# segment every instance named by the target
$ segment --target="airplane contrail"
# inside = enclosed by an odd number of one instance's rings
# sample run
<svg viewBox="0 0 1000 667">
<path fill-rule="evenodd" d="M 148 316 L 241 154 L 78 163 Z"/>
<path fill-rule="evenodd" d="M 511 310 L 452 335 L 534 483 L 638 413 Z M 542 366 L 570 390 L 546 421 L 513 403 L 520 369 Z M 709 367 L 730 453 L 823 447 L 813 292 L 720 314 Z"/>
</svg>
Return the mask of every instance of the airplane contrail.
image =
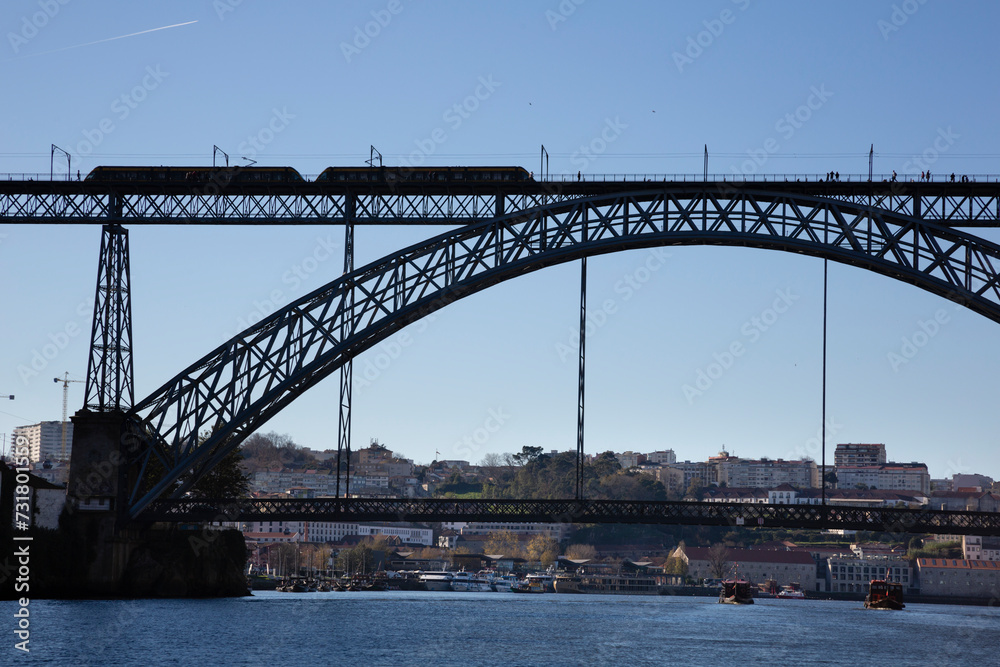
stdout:
<svg viewBox="0 0 1000 667">
<path fill-rule="evenodd" d="M 119 36 L 94 41 L 90 42 L 47 51 L 22 56 L 10 60 L 16 60 L 74 49 L 116 40 L 154 32 L 193 24 L 198 22 L 198 20 L 190 21 L 141 31 Z"/>
</svg>

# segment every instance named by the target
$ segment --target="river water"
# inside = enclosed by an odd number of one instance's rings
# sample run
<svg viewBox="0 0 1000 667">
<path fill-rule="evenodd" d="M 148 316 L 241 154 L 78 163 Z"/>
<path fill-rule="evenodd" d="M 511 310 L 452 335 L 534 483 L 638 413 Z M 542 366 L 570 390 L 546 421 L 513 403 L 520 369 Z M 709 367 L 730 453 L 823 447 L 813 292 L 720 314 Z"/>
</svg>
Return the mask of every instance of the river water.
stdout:
<svg viewBox="0 0 1000 667">
<path fill-rule="evenodd" d="M 744 664 L 825 665 L 889 664 L 894 666 L 938 664 L 997 665 L 1000 642 L 1000 608 L 913 604 L 899 612 L 864 610 L 860 602 L 760 599 L 752 606 L 721 605 L 707 597 L 563 595 L 521 595 L 510 593 L 342 592 L 297 594 L 258 590 L 251 598 L 210 600 L 30 601 L 30 654 L 14 649 L 17 603 L 0 602 L 2 647 L 0 665 L 368 665 L 740 665 Z"/>
</svg>

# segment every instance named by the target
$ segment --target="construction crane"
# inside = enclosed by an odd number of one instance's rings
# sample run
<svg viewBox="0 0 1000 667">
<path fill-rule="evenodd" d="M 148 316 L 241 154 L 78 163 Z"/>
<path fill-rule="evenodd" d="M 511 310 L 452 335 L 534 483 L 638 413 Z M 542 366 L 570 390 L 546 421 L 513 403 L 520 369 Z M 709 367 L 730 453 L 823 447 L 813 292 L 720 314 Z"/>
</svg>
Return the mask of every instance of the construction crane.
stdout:
<svg viewBox="0 0 1000 667">
<path fill-rule="evenodd" d="M 86 382 L 82 380 L 73 380 L 68 378 L 68 372 L 65 372 L 63 380 L 57 377 L 53 379 L 55 383 L 63 382 L 63 399 L 62 422 L 61 449 L 61 456 L 62 460 L 66 460 L 67 417 L 68 399 L 68 386 L 70 382 L 81 383 Z"/>
</svg>

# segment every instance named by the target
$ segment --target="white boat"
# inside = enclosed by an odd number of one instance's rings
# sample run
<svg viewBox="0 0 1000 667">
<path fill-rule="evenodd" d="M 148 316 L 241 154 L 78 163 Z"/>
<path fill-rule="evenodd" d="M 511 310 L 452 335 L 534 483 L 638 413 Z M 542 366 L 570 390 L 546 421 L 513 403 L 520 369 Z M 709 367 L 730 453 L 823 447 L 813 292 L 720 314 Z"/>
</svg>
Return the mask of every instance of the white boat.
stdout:
<svg viewBox="0 0 1000 667">
<path fill-rule="evenodd" d="M 804 591 L 794 586 L 784 586 L 775 596 L 776 598 L 785 599 L 805 599 Z"/>
<path fill-rule="evenodd" d="M 519 580 L 517 576 L 511 573 L 508 573 L 503 575 L 498 575 L 494 574 L 490 580 L 491 585 L 493 590 L 497 592 L 512 592 L 512 586 L 517 584 Z"/>
<path fill-rule="evenodd" d="M 453 573 L 446 571 L 427 571 L 420 574 L 419 579 L 424 585 L 428 591 L 448 591 L 453 590 L 452 585 L 452 579 Z"/>
<path fill-rule="evenodd" d="M 493 590 L 486 578 L 474 575 L 464 571 L 452 573 L 451 588 L 453 591 L 466 592 L 490 592 Z"/>
</svg>

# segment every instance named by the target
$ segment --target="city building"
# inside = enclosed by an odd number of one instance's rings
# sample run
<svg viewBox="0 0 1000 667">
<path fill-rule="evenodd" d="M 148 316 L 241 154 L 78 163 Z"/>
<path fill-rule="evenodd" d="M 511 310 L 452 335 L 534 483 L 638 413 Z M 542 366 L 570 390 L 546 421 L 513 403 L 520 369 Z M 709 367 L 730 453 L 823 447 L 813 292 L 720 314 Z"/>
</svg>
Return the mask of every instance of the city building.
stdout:
<svg viewBox="0 0 1000 667">
<path fill-rule="evenodd" d="M 741 459 L 732 457 L 718 463 L 718 483 L 732 487 L 755 488 L 771 488 L 786 484 L 801 488 L 819 487 L 819 471 L 815 461 L 809 460 L 788 461 L 781 459 L 774 460 L 765 458 L 758 460 Z"/>
<path fill-rule="evenodd" d="M 835 449 L 834 458 L 834 465 L 838 468 L 842 466 L 875 466 L 887 463 L 885 444 L 838 444 Z"/>
<path fill-rule="evenodd" d="M 46 421 L 26 426 L 15 427 L 13 431 L 15 442 L 20 438 L 25 438 L 28 444 L 30 461 L 38 463 L 48 460 L 53 461 L 58 460 L 69 461 L 71 453 L 73 426 L 71 422 L 65 422 L 65 452 L 63 446 L 64 423 L 60 421 Z"/>
<path fill-rule="evenodd" d="M 929 502 L 931 509 L 935 509 L 955 511 L 973 511 L 996 512 L 1000 511 L 1000 493 L 993 492 L 961 491 L 935 491 L 930 494 Z"/>
<path fill-rule="evenodd" d="M 756 584 L 762 583 L 773 579 L 780 586 L 796 583 L 806 590 L 821 590 L 821 583 L 817 577 L 817 563 L 808 553 L 800 551 L 774 550 L 761 550 L 729 548 L 724 551 L 725 570 L 723 577 L 737 576 Z M 710 578 L 718 578 L 713 557 L 712 548 L 683 546 L 675 549 L 670 556 L 680 558 L 687 564 L 687 575 L 696 580 Z"/>
<path fill-rule="evenodd" d="M 648 463 L 660 465 L 668 464 L 672 464 L 676 462 L 676 455 L 672 449 L 667 449 L 669 450 L 658 451 L 647 454 L 646 459 Z"/>
<path fill-rule="evenodd" d="M 568 523 L 517 523 L 489 522 L 444 522 L 441 529 L 453 531 L 457 534 L 465 536 L 486 536 L 494 532 L 506 531 L 518 536 L 534 537 L 539 535 L 559 541 L 566 539 L 573 525 Z"/>
<path fill-rule="evenodd" d="M 616 453 L 615 456 L 621 466 L 621 468 L 626 470 L 630 468 L 636 467 L 645 460 L 645 455 L 631 451 L 627 451 L 623 453 Z"/>
<path fill-rule="evenodd" d="M 708 462 L 697 462 L 685 461 L 683 462 L 677 462 L 665 466 L 682 472 L 683 478 L 681 485 L 683 488 L 682 492 L 691 486 L 692 482 L 696 482 L 698 486 L 703 487 L 710 486 L 718 484 L 718 472 L 715 464 Z"/>
<path fill-rule="evenodd" d="M 823 491 L 818 488 L 799 489 L 786 484 L 770 489 L 756 488 L 710 487 L 703 492 L 702 502 L 772 504 L 809 504 L 818 505 L 822 503 Z M 828 489 L 825 494 L 827 504 L 872 507 L 890 507 L 903 506 L 913 508 L 919 508 L 927 505 L 928 500 L 925 496 L 902 492 L 866 489 Z"/>
<path fill-rule="evenodd" d="M 985 537 L 979 536 L 967 535 L 962 537 L 964 560 L 975 560 L 1000 561 L 1000 538 L 996 537 Z"/>
<path fill-rule="evenodd" d="M 954 474 L 952 480 L 951 488 L 956 491 L 977 491 L 981 492 L 990 490 L 994 481 L 992 478 L 985 475 L 975 474 Z"/>
<path fill-rule="evenodd" d="M 1000 561 L 933 558 L 917 558 L 917 564 L 920 594 L 924 595 L 937 596 L 957 596 L 997 600 L 1000 596 Z"/>
<path fill-rule="evenodd" d="M 930 494 L 930 478 L 926 464 L 914 463 L 889 463 L 877 465 L 853 466 L 836 466 L 837 488 L 844 489 L 863 485 L 873 489 L 911 491 L 919 492 L 925 495 Z"/>
<path fill-rule="evenodd" d="M 881 579 L 901 583 L 906 590 L 914 587 L 915 581 L 910 562 L 903 557 L 861 555 L 852 553 L 848 555 L 831 556 L 827 560 L 827 590 L 832 592 L 867 593 L 869 582 L 874 579 Z"/>
<path fill-rule="evenodd" d="M 404 544 L 424 546 L 433 546 L 433 529 L 407 524 L 366 524 L 339 522 L 309 521 L 270 521 L 248 522 L 241 524 L 244 534 L 258 542 L 274 542 L 295 541 L 319 543 L 340 542 L 347 537 L 375 537 L 381 535 L 398 538 Z"/>
</svg>

